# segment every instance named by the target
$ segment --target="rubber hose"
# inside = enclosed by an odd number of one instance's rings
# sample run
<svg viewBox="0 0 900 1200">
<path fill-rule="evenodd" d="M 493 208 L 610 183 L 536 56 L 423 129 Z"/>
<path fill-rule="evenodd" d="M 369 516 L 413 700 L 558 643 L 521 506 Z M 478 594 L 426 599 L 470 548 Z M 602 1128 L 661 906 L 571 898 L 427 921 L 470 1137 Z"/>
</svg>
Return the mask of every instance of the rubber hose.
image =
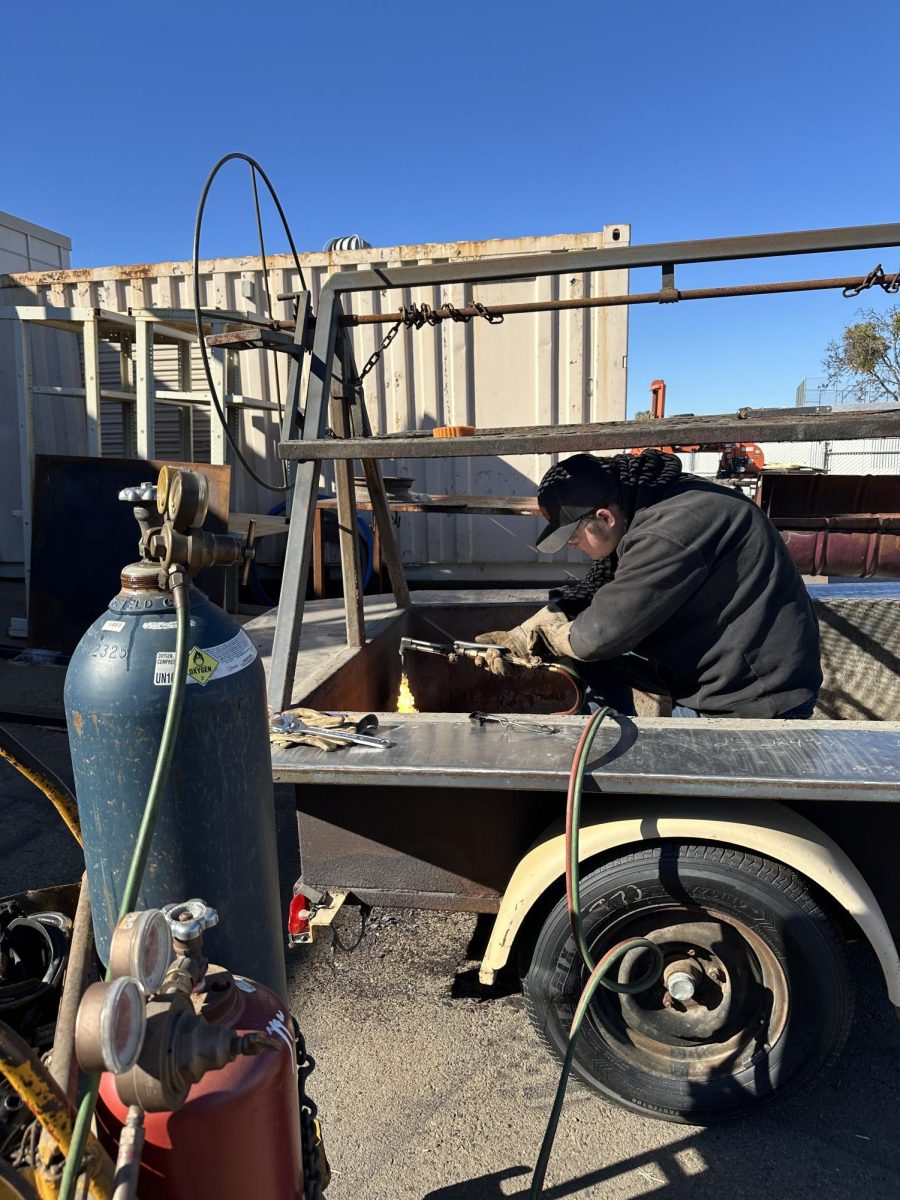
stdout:
<svg viewBox="0 0 900 1200">
<path fill-rule="evenodd" d="M 83 845 L 76 800 L 71 790 L 30 751 L 4 727 L 0 726 L 0 756 L 4 759 L 47 796 L 79 844 Z"/>
<path fill-rule="evenodd" d="M 567 906 L 574 936 L 581 956 L 590 974 L 577 1005 L 570 1029 L 567 1048 L 553 1105 L 529 1189 L 529 1200 L 536 1200 L 540 1196 L 564 1100 L 575 1049 L 582 1022 L 597 989 L 601 984 L 614 992 L 633 994 L 651 987 L 660 977 L 664 964 L 662 951 L 655 943 L 643 938 L 628 939 L 614 947 L 595 965 L 585 939 L 581 915 L 578 860 L 580 812 L 584 776 L 591 748 L 601 723 L 615 711 L 606 706 L 593 714 L 586 724 L 576 748 L 570 773 L 566 808 L 565 867 Z M 644 976 L 634 983 L 622 984 L 605 978 L 611 968 L 631 950 L 648 949 L 653 957 L 653 963 Z"/>
<path fill-rule="evenodd" d="M 551 714 L 555 716 L 569 716 L 579 714 L 584 704 L 584 685 L 579 675 L 574 670 L 557 663 L 547 665 L 549 671 L 560 674 L 569 681 L 575 692 L 575 699 L 569 709 Z"/>
<path fill-rule="evenodd" d="M 4 1022 L 0 1021 L 0 1071 L 59 1148 L 70 1156 L 75 1145 L 75 1128 L 77 1121 L 74 1106 L 41 1060 L 22 1038 Z M 90 1134 L 86 1141 L 96 1165 L 96 1172 L 89 1182 L 90 1194 L 97 1200 L 109 1200 L 112 1194 L 114 1165 L 106 1152 Z"/>
</svg>

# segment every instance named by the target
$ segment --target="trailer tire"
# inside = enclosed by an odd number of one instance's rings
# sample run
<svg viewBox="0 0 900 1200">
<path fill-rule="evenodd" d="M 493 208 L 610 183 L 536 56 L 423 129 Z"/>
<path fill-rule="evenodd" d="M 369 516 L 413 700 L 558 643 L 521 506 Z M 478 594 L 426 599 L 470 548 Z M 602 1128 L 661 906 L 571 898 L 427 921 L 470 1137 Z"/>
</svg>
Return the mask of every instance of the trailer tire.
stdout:
<svg viewBox="0 0 900 1200">
<path fill-rule="evenodd" d="M 804 880 L 782 864 L 726 846 L 665 843 L 608 861 L 582 878 L 580 892 L 586 940 L 594 959 L 629 937 L 647 937 L 661 945 L 673 991 L 695 990 L 686 1000 L 674 999 L 663 980 L 634 997 L 599 988 L 582 1025 L 573 1061 L 573 1074 L 607 1100 L 654 1118 L 704 1125 L 733 1119 L 795 1093 L 839 1054 L 849 1029 L 853 1008 L 853 989 L 842 938 Z M 542 1039 L 559 1062 L 565 1057 L 569 1027 L 588 974 L 575 946 L 564 898 L 553 907 L 540 932 L 523 982 L 526 1008 Z M 616 979 L 637 979 L 647 967 L 648 951 L 635 950 L 621 960 Z M 678 971 L 681 988 L 671 979 Z"/>
</svg>

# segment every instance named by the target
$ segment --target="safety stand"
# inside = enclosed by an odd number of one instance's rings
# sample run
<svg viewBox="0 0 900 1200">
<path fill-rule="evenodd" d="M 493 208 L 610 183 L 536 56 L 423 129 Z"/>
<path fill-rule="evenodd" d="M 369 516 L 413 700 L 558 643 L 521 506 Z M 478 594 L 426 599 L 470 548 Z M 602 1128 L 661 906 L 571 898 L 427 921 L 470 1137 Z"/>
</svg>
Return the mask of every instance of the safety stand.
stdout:
<svg viewBox="0 0 900 1200">
<path fill-rule="evenodd" d="M 328 307 L 327 317 L 317 322 L 309 347 L 313 323 L 309 292 L 297 293 L 294 338 L 276 330 L 260 329 L 238 331 L 206 338 L 210 347 L 226 344 L 235 349 L 252 347 L 285 352 L 291 356 L 281 442 L 323 440 L 331 433 L 337 439 L 370 438 L 371 429 L 348 331 L 340 325 L 341 303 Z M 279 712 L 290 706 L 313 544 L 313 534 L 321 471 L 320 460 L 300 462 L 296 468 L 281 589 L 268 684 L 270 707 Z M 358 648 L 365 644 L 363 592 L 356 529 L 357 510 L 352 458 L 334 461 L 341 568 L 349 647 Z M 363 458 L 363 468 L 386 567 L 397 607 L 406 608 L 410 600 L 379 461 Z M 310 351 L 305 406 L 300 406 L 306 351 Z"/>
</svg>

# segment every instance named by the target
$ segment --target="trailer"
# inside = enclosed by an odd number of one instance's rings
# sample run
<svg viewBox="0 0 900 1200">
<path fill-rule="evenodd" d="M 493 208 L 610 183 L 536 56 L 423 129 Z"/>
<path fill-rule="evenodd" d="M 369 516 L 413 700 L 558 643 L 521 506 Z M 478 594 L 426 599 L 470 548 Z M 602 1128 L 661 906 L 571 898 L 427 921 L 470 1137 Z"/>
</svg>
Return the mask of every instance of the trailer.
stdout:
<svg viewBox="0 0 900 1200">
<path fill-rule="evenodd" d="M 558 255 L 344 273 L 327 281 L 312 324 L 306 294 L 297 296 L 294 329 L 270 335 L 246 330 L 243 343 L 289 353 L 292 359 L 281 455 L 297 466 L 280 607 L 246 626 L 267 665 L 270 708 L 375 713 L 390 749 L 355 747 L 335 754 L 301 745 L 273 750 L 273 778 L 295 786 L 302 874 L 296 885 L 294 937 L 304 941 L 344 903 L 470 911 L 494 917 L 479 973 L 485 987 L 516 973 L 522 977 L 527 1011 L 550 1052 L 562 1060 L 585 974 L 568 922 L 564 898 L 563 805 L 583 718 L 573 714 L 566 680 L 549 676 L 526 693 L 477 669 L 463 656 L 404 662 L 418 713 L 398 714 L 402 638 L 465 642 L 486 629 L 511 628 L 545 601 L 545 595 L 527 591 L 409 592 L 395 544 L 379 459 L 616 449 L 646 443 L 646 430 L 625 422 L 537 428 L 414 430 L 372 437 L 347 330 L 361 319 L 345 308 L 356 293 L 539 276 L 560 271 Z M 799 1089 L 838 1054 L 851 1022 L 854 988 L 844 949 L 848 940 L 866 939 L 877 957 L 891 1002 L 900 1010 L 900 915 L 892 855 L 900 796 L 899 591 L 817 596 L 826 680 L 814 721 L 617 717 L 600 730 L 586 777 L 579 864 L 586 931 L 595 957 L 630 936 L 651 939 L 661 948 L 667 965 L 659 985 L 637 996 L 602 993 L 594 1000 L 575 1055 L 574 1072 L 599 1095 L 647 1115 L 702 1125 L 736 1117 Z M 496 319 L 547 306 L 663 302 L 879 283 L 877 275 L 682 291 L 674 283 L 678 264 L 851 250 L 900 244 L 900 225 L 581 251 L 566 257 L 565 270 L 598 271 L 657 265 L 663 270 L 659 293 L 531 304 L 494 312 L 474 301 L 463 311 L 446 302 L 427 312 L 386 309 L 364 319 L 418 328 L 443 320 Z M 900 405 L 889 403 L 855 411 L 745 409 L 713 417 L 668 417 L 654 424 L 654 441 L 668 445 L 898 435 Z M 345 598 L 305 604 L 320 466 L 334 462 Z M 356 546 L 352 459 L 362 461 L 393 596 L 363 597 Z M 830 535 L 866 537 L 862 555 L 851 555 L 847 573 L 896 575 L 896 521 L 870 513 L 875 524 L 811 527 L 819 564 Z M 452 510 L 489 511 L 486 497 L 444 498 Z M 794 546 L 809 554 L 811 526 L 799 513 Z M 641 975 L 640 955 L 622 962 L 620 982 Z"/>
</svg>

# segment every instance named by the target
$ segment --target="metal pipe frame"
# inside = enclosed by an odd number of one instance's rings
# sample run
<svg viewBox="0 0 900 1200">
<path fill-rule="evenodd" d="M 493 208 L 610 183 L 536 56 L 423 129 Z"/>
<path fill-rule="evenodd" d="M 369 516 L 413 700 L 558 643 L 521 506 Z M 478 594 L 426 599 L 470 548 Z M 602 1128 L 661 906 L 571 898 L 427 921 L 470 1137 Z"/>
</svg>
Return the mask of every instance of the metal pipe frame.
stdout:
<svg viewBox="0 0 900 1200">
<path fill-rule="evenodd" d="M 635 305 L 667 303 L 761 295 L 798 293 L 814 291 L 859 288 L 865 285 L 867 276 L 847 277 L 763 283 L 699 289 L 672 289 L 646 293 L 630 293 L 607 296 L 585 296 L 569 299 L 491 304 L 488 310 L 491 317 Z M 438 323 L 445 320 L 468 320 L 481 316 L 484 305 L 471 305 L 452 309 L 444 305 L 429 311 L 427 323 Z M 344 315 L 342 325 L 354 327 L 392 323 L 404 319 L 403 309 L 394 311 Z M 900 272 L 884 277 L 889 289 L 896 290 L 900 281 Z"/>
<path fill-rule="evenodd" d="M 343 314 L 342 296 L 365 291 L 385 291 L 443 284 L 489 282 L 550 275 L 661 266 L 663 288 L 673 290 L 675 265 L 850 251 L 900 246 L 900 223 L 885 224 L 642 245 L 453 262 L 335 273 L 324 284 L 319 299 L 302 439 L 282 442 L 280 456 L 298 461 L 281 593 L 269 674 L 269 703 L 279 712 L 290 704 L 308 575 L 320 467 L 316 459 L 340 457 L 339 441 L 325 438 L 336 351 Z M 416 452 L 413 443 L 401 450 L 395 441 L 391 448 L 377 447 L 380 455 L 390 457 L 392 450 L 402 456 Z M 461 455 L 477 452 L 474 439 L 450 451 Z M 714 426 L 703 428 L 707 438 L 721 439 Z M 464 439 L 441 439 L 443 453 L 451 442 Z M 506 453 L 528 451 L 516 449 L 505 442 Z M 821 422 L 816 436 L 823 437 Z"/>
<path fill-rule="evenodd" d="M 268 681 L 269 708 L 280 713 L 290 706 L 308 580 L 320 471 L 319 462 L 303 461 L 298 465 L 295 477 L 278 609 Z M 301 440 L 322 439 L 326 431 L 336 344 L 339 332 L 338 321 L 341 311 L 340 297 L 331 292 L 327 319 L 317 320 L 310 359 L 310 369 Z M 287 391 L 286 416 L 293 420 L 300 385 L 301 361 L 292 357 Z"/>
<path fill-rule="evenodd" d="M 337 296 L 368 290 L 388 290 L 446 283 L 483 282 L 565 273 L 577 273 L 654 266 L 672 267 L 692 263 L 788 256 L 900 246 L 900 223 L 885 224 L 617 247 L 535 255 L 522 255 L 350 272 L 338 272 L 327 279 L 320 296 L 319 315 L 327 315 L 328 304 L 327 293 Z"/>
</svg>

